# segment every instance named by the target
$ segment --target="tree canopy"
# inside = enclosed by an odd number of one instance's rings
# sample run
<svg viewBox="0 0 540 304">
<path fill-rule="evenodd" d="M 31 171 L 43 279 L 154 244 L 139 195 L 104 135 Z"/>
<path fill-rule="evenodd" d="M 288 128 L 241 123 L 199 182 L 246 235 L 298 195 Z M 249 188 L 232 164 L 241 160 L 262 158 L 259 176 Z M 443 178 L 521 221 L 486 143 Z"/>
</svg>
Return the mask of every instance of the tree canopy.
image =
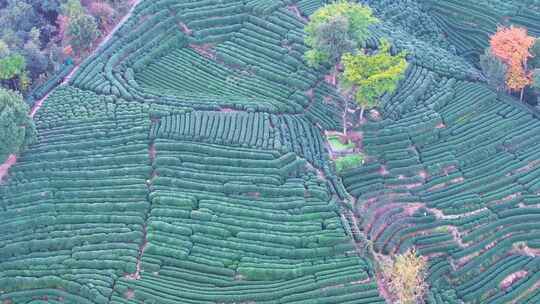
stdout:
<svg viewBox="0 0 540 304">
<path fill-rule="evenodd" d="M 26 62 L 25 57 L 19 54 L 14 54 L 0 59 L 0 81 L 4 82 L 9 81 L 12 85 L 10 86 L 16 89 L 20 89 L 25 90 L 29 83 L 26 70 Z"/>
<path fill-rule="evenodd" d="M 480 56 L 480 66 L 486 77 L 489 84 L 497 89 L 498 91 L 504 89 L 506 86 L 506 82 L 507 66 L 498 58 L 493 55 L 490 48 L 485 49 L 485 53 Z"/>
<path fill-rule="evenodd" d="M 537 38 L 531 49 L 531 55 L 533 56 L 530 61 L 530 65 L 531 67 L 536 69 L 540 68 L 540 38 Z"/>
<path fill-rule="evenodd" d="M 63 44 L 74 50 L 78 54 L 89 48 L 95 39 L 99 36 L 100 32 L 95 18 L 87 13 L 79 0 L 69 0 L 61 6 L 62 15 L 61 18 L 63 23 L 68 23 L 61 26 L 65 34 Z"/>
<path fill-rule="evenodd" d="M 0 59 L 0 80 L 7 80 L 15 77 L 24 73 L 26 66 L 26 62 L 24 57 L 18 54 L 14 54 Z"/>
<path fill-rule="evenodd" d="M 540 91 L 540 68 L 533 70 L 533 83 L 532 85 L 535 90 Z"/>
<path fill-rule="evenodd" d="M 527 60 L 533 56 L 530 52 L 531 47 L 535 44 L 535 39 L 527 34 L 527 29 L 511 26 L 509 27 L 502 27 L 498 29 L 496 33 L 491 36 L 490 43 L 491 51 L 493 55 L 501 60 L 508 67 L 506 77 L 506 84 L 509 89 L 513 91 L 522 91 L 521 100 L 523 96 L 523 89 L 532 83 L 531 73 L 527 71 Z"/>
<path fill-rule="evenodd" d="M 340 1 L 325 6 L 319 9 L 312 14 L 309 22 L 305 28 L 306 35 L 305 42 L 311 48 L 304 54 L 309 65 L 314 66 L 327 62 L 333 65 L 337 64 L 344 53 L 351 52 L 360 47 L 363 42 L 368 38 L 369 32 L 368 26 L 379 21 L 374 17 L 370 8 L 359 4 Z"/>
<path fill-rule="evenodd" d="M 0 162 L 3 162 L 11 153 L 20 153 L 23 149 L 36 140 L 36 130 L 33 121 L 28 115 L 28 107 L 21 95 L 13 91 L 1 88 L 0 89 L 0 141 L 3 145 L 0 145 Z"/>
<path fill-rule="evenodd" d="M 11 74 L 15 66 L 20 67 L 19 58 L 23 57 L 26 64 L 24 73 L 17 71 L 16 76 L 0 81 L 0 85 L 7 88 L 23 92 L 31 83 L 34 87 L 39 85 L 45 81 L 47 77 L 64 67 L 63 62 L 71 59 L 72 55 L 77 56 L 94 42 L 101 30 L 108 31 L 110 26 L 124 13 L 129 9 L 128 0 L 0 0 L 0 60 L 3 60 L 2 73 Z M 5 70 L 5 64 L 9 64 L 9 70 Z M 73 53 L 64 52 L 73 49 Z"/>
<path fill-rule="evenodd" d="M 345 54 L 342 59 L 345 68 L 342 79 L 345 87 L 351 87 L 355 93 L 354 96 L 356 101 L 362 109 L 361 120 L 362 118 L 364 109 L 376 106 L 380 97 L 384 94 L 394 92 L 400 80 L 404 77 L 404 73 L 408 65 L 405 52 L 401 52 L 395 55 L 391 55 L 390 50 L 390 45 L 388 41 L 382 39 L 378 52 L 372 55 L 369 55 L 363 52 L 359 52 L 356 54 Z"/>
</svg>

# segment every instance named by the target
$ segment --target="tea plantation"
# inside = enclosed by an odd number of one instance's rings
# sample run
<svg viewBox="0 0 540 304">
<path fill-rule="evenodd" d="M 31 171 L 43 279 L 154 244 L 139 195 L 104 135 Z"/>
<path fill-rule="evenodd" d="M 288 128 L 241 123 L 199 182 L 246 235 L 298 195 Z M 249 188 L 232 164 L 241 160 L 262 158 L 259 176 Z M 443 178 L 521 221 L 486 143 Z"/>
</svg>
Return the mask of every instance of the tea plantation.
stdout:
<svg viewBox="0 0 540 304">
<path fill-rule="evenodd" d="M 407 50 L 410 65 L 395 94 L 384 96 L 377 115 L 368 115 L 368 122 L 352 128 L 361 135 L 365 164 L 336 173 L 324 132 L 341 130 L 342 99 L 336 89 L 325 81 L 329 67 L 309 68 L 304 61 L 304 26 L 309 15 L 329 1 L 314 0 L 143 0 L 111 39 L 84 61 L 68 83 L 55 88 L 34 117 L 39 140 L 19 157 L 0 189 L 0 303 L 352 303 L 386 303 L 373 253 L 384 255 L 398 254 L 413 248 L 428 259 L 426 303 L 540 303 L 540 121 L 535 111 L 489 88 L 471 58 L 483 51 L 488 37 L 502 21 L 528 26 L 531 33 L 540 34 L 540 11 L 535 1 L 391 0 L 366 0 L 382 22 L 374 26 L 366 47 L 374 47 L 380 37 L 388 37 L 396 50 Z"/>
</svg>

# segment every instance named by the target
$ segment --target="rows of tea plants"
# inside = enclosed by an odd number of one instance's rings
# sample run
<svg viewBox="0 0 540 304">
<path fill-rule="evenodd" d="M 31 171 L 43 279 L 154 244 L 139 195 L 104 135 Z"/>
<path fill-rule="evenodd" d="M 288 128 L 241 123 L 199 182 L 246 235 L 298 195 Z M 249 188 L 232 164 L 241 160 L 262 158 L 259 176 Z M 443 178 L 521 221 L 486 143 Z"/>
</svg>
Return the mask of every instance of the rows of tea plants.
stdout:
<svg viewBox="0 0 540 304">
<path fill-rule="evenodd" d="M 151 134 L 151 138 L 162 138 L 190 140 L 219 144 L 225 144 L 233 146 L 254 147 L 262 149 L 271 149 L 280 146 L 279 139 L 275 139 L 276 130 L 272 127 L 271 121 L 273 117 L 271 114 L 263 113 L 229 112 L 189 112 L 186 113 L 162 117 L 160 121 L 152 126 Z"/>
<path fill-rule="evenodd" d="M 335 176 L 325 145 L 324 131 L 340 129 L 341 96 L 323 80 L 328 67 L 308 68 L 303 61 L 305 18 L 328 0 L 201 0 L 197 1 L 147 0 L 139 2 L 132 16 L 108 42 L 81 64 L 68 86 L 58 87 L 35 116 L 40 140 L 19 158 L 4 186 L 0 186 L 0 225 L 4 232 L 0 246 L 0 302 L 13 303 L 384 303 L 376 284 L 373 264 L 354 241 L 367 241 L 378 254 L 398 254 L 414 247 L 429 260 L 427 303 L 538 303 L 540 295 L 540 138 L 538 118 L 474 81 L 480 78 L 477 70 L 462 57 L 458 57 L 439 35 L 444 32 L 460 53 L 479 48 L 503 15 L 538 32 L 537 17 L 525 2 L 488 0 L 466 3 L 462 1 L 370 1 L 383 22 L 374 26 L 366 47 L 376 48 L 380 37 L 390 38 L 395 50 L 407 50 L 411 66 L 395 94 L 384 96 L 379 110 L 384 120 L 373 119 L 356 130 L 362 134 L 366 163 Z M 412 15 L 399 8 L 410 3 L 409 9 L 426 8 Z M 344 202 L 348 196 L 359 226 Z"/>
<path fill-rule="evenodd" d="M 136 80 L 146 91 L 157 94 L 166 94 L 183 98 L 187 100 L 207 103 L 212 97 L 220 106 L 242 109 L 243 105 L 250 105 L 259 110 L 270 110 L 285 106 L 284 101 L 287 96 L 284 91 L 280 96 L 268 94 L 273 91 L 280 92 L 280 87 L 270 88 L 264 78 L 238 74 L 234 70 L 218 64 L 213 60 L 206 58 L 189 48 L 175 50 L 149 65 L 139 74 L 134 75 Z"/>
<path fill-rule="evenodd" d="M 155 175 L 151 182 L 151 209 L 148 222 L 145 246 L 141 264 L 141 278 L 137 280 L 120 279 L 111 298 L 113 303 L 136 303 L 142 301 L 154 301 L 162 303 L 234 303 L 243 302 L 272 303 L 306 303 L 315 299 L 329 303 L 384 303 L 377 290 L 370 263 L 356 255 L 355 248 L 343 227 L 338 215 L 336 202 L 330 198 L 326 184 L 312 172 L 305 172 L 305 162 L 292 153 L 210 144 L 188 141 L 166 139 L 157 137 L 154 142 L 156 154 L 153 164 Z"/>
<path fill-rule="evenodd" d="M 148 152 L 148 137 L 149 127 L 147 110 L 143 106 L 106 98 L 71 88 L 62 87 L 56 90 L 47 100 L 47 106 L 35 116 L 40 140 L 20 157 L 17 164 L 11 169 L 7 183 L 0 188 L 0 224 L 3 232 L 0 243 L 0 301 L 7 303 L 29 303 L 36 299 L 48 299 L 49 303 L 107 303 L 114 286 L 114 281 L 125 274 L 135 272 L 136 259 L 143 236 L 144 216 L 150 206 L 147 200 L 148 190 L 144 182 L 150 177 L 151 164 Z"/>
<path fill-rule="evenodd" d="M 460 54 L 475 53 L 480 53 L 488 46 L 489 36 L 496 31 L 498 25 L 505 24 L 514 24 L 520 26 L 526 27 L 530 33 L 536 36 L 540 35 L 540 13 L 538 4 L 528 3 L 525 1 L 491 1 L 487 0 L 483 1 L 471 1 L 455 0 L 445 1 L 421 0 L 420 3 L 422 4 L 438 26 L 446 35 L 448 39 L 456 48 Z"/>
<path fill-rule="evenodd" d="M 286 112 L 299 113 L 313 104 L 323 103 L 319 98 L 311 99 L 305 96 L 306 91 L 317 88 L 321 76 L 319 72 L 307 67 L 302 58 L 306 48 L 303 42 L 303 31 L 304 21 L 300 19 L 280 1 L 199 1 L 180 3 L 176 1 L 161 0 L 152 5 L 145 1 L 135 9 L 134 15 L 100 51 L 83 63 L 71 82 L 74 86 L 104 94 L 117 96 L 129 100 L 137 100 L 174 106 L 182 105 L 205 110 L 216 110 L 220 107 L 230 107 L 240 110 L 253 110 L 280 113 Z M 324 121 L 324 111 L 319 107 L 317 118 Z"/>
<path fill-rule="evenodd" d="M 443 104 L 428 109 L 438 115 L 428 119 L 424 118 L 425 128 L 415 113 L 406 113 L 397 121 L 385 120 L 364 125 L 364 147 L 367 154 L 373 156 L 366 165 L 342 173 L 343 182 L 349 193 L 357 198 L 356 213 L 361 218 L 363 231 L 373 243 L 375 250 L 387 254 L 403 252 L 412 246 L 430 259 L 429 281 L 432 287 L 429 299 L 430 303 L 454 303 L 459 300 L 482 303 L 507 303 L 521 298 L 526 303 L 533 303 L 540 295 L 536 286 L 540 285 L 538 246 L 540 235 L 540 185 L 538 179 L 540 175 L 540 143 L 538 136 L 540 121 L 527 111 L 496 95 L 484 85 L 466 82 L 456 82 L 444 90 L 452 95 Z M 414 131 L 421 127 L 423 135 Z"/>
</svg>

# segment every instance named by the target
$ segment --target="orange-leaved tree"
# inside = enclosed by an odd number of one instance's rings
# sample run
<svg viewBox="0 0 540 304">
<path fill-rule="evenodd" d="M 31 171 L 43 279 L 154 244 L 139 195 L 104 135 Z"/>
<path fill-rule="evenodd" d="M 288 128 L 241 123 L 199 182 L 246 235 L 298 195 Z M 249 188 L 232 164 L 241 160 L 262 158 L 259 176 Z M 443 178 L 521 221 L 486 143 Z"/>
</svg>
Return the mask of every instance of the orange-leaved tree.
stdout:
<svg viewBox="0 0 540 304">
<path fill-rule="evenodd" d="M 536 40 L 527 34 L 527 30 L 523 28 L 511 26 L 509 27 L 500 27 L 495 34 L 491 36 L 490 45 L 492 54 L 501 60 L 507 67 L 506 83 L 509 89 L 516 92 L 521 91 L 521 101 L 523 98 L 523 91 L 526 86 L 532 84 L 532 78 L 531 73 L 527 71 L 527 60 L 532 56 L 529 50 L 530 50 Z"/>
</svg>

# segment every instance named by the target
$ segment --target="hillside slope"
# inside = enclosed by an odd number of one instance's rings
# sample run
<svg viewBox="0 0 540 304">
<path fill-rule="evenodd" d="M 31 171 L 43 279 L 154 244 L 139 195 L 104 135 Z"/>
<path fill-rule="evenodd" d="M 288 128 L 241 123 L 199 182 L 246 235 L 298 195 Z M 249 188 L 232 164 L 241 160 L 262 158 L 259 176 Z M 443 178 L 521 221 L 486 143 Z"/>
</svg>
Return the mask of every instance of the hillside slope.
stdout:
<svg viewBox="0 0 540 304">
<path fill-rule="evenodd" d="M 325 145 L 324 131 L 340 129 L 341 97 L 325 80 L 326 68 L 312 69 L 304 64 L 303 28 L 307 16 L 324 4 L 321 0 L 279 1 L 252 0 L 142 0 L 135 8 L 132 16 L 100 50 L 82 64 L 69 82 L 53 90 L 35 117 L 40 141 L 19 157 L 6 183 L 0 187 L 0 226 L 4 232 L 0 244 L 0 300 L 9 303 L 384 303 L 372 257 L 363 250 L 371 244 L 377 254 L 400 253 L 414 246 L 429 259 L 427 303 L 538 303 L 540 299 L 540 144 L 538 119 L 512 101 L 497 96 L 483 82 L 473 64 L 452 52 L 452 42 L 432 33 L 411 33 L 411 20 L 388 20 L 376 26 L 366 46 L 373 47 L 380 36 L 390 37 L 396 48 L 409 51 L 411 65 L 396 94 L 386 96 L 380 109 L 384 120 L 371 116 L 369 122 L 355 130 L 363 134 L 363 147 L 369 158 L 364 166 L 336 174 Z M 432 24 L 433 13 L 423 10 L 417 20 Z M 424 9 L 424 0 L 410 7 Z M 373 5 L 380 16 L 389 13 Z"/>
</svg>

